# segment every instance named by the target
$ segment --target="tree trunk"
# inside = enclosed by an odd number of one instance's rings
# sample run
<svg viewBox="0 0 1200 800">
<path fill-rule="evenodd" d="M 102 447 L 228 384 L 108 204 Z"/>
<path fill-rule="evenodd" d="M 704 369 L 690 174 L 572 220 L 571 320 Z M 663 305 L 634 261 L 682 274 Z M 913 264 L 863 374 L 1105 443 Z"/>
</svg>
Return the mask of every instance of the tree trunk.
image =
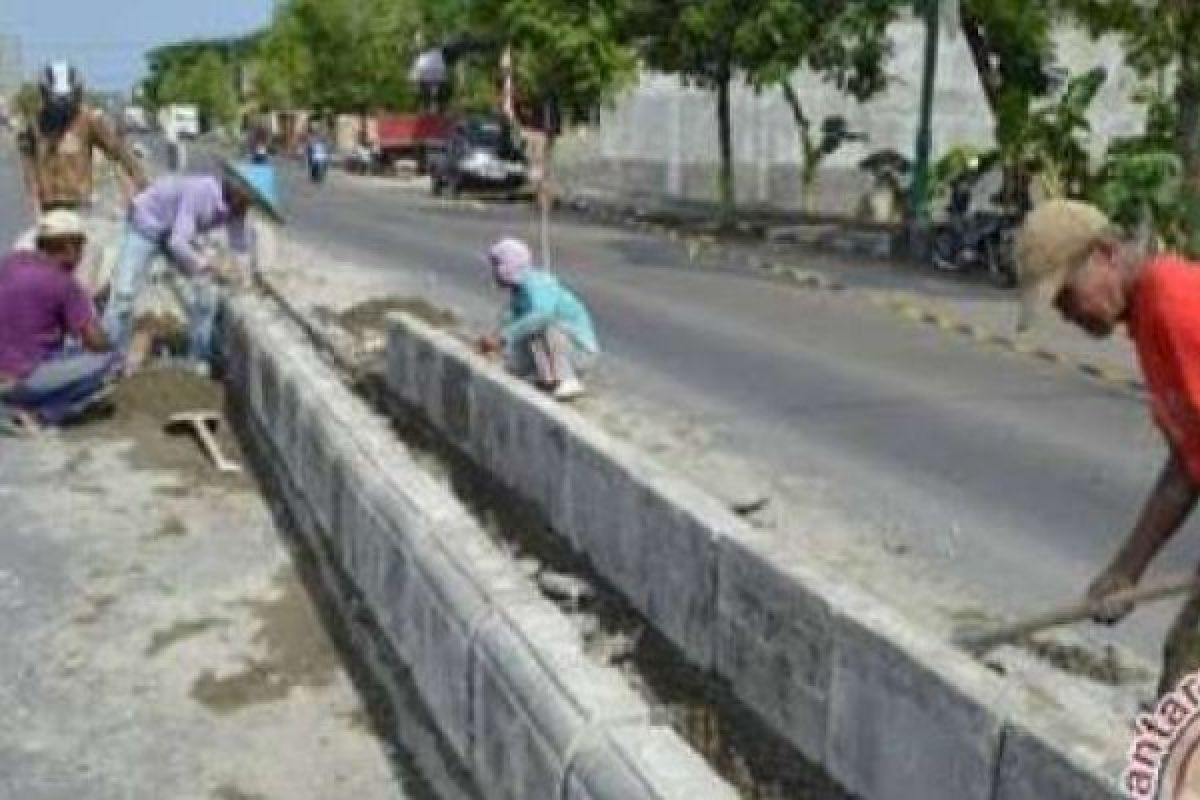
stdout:
<svg viewBox="0 0 1200 800">
<path fill-rule="evenodd" d="M 731 70 L 728 65 L 723 65 L 718 72 L 716 83 L 719 149 L 719 224 L 721 228 L 732 228 L 735 222 L 736 206 L 736 195 L 733 156 L 731 108 L 730 96 L 732 79 Z"/>
<path fill-rule="evenodd" d="M 961 26 L 975 67 L 979 76 L 981 84 L 990 108 L 995 113 L 999 102 L 1002 79 L 993 65 L 985 33 L 978 19 L 972 15 L 964 8 L 961 12 Z"/>
<path fill-rule="evenodd" d="M 783 79 L 780 84 L 782 93 L 791 112 L 797 129 L 801 159 L 801 179 L 804 211 L 812 213 L 815 205 L 815 183 L 818 165 L 816 149 L 811 140 L 811 123 L 804 111 L 799 96 L 789 79 Z"/>
</svg>

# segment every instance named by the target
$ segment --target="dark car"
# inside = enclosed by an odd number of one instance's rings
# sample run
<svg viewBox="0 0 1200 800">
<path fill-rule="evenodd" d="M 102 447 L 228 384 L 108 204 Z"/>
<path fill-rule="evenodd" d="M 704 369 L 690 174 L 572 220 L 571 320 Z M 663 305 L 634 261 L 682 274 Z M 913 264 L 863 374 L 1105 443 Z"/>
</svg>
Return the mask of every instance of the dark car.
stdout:
<svg viewBox="0 0 1200 800">
<path fill-rule="evenodd" d="M 453 194 L 465 189 L 489 189 L 513 191 L 523 186 L 529 178 L 527 160 L 511 123 L 504 116 L 479 114 L 465 117 L 455 123 L 441 150 L 430 155 L 429 162 L 432 190 L 437 195 L 448 188 Z"/>
</svg>

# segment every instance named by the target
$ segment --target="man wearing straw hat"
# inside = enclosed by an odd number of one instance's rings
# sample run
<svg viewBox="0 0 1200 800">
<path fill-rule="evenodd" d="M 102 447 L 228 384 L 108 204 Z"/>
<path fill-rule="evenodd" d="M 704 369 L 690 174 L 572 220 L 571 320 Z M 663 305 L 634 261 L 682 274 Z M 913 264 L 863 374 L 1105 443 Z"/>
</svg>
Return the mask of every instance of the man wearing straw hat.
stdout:
<svg viewBox="0 0 1200 800">
<path fill-rule="evenodd" d="M 270 165 L 223 161 L 219 175 L 167 175 L 156 180 L 133 200 L 114 274 L 112 293 L 104 315 L 104 327 L 123 354 L 129 351 L 133 330 L 133 317 L 138 296 L 144 289 L 152 261 L 161 254 L 191 282 L 189 305 L 189 357 L 204 364 L 210 360 L 216 304 L 213 282 L 227 277 L 225 265 L 205 254 L 196 239 L 223 227 L 227 232 L 231 249 L 238 254 L 249 254 L 251 245 L 246 216 L 251 207 L 256 207 L 277 223 L 283 222 L 274 169 Z"/>
<path fill-rule="evenodd" d="M 1152 241 L 1136 241 L 1117 232 L 1098 209 L 1074 201 L 1054 200 L 1030 214 L 1017 237 L 1018 272 L 1022 295 L 1020 329 L 1028 329 L 1044 305 L 1053 305 L 1065 319 L 1100 339 L 1124 324 L 1133 343 L 1145 380 L 1151 413 L 1169 448 L 1166 461 L 1129 537 L 1088 590 L 1089 599 L 1102 600 L 1117 591 L 1135 587 L 1156 555 L 1185 523 L 1200 496 L 1200 266 L 1171 253 L 1157 253 Z M 1200 667 L 1200 595 L 1197 591 L 1184 606 L 1167 634 L 1159 696 L 1174 689 L 1181 678 Z M 1095 621 L 1113 625 L 1133 609 L 1108 602 Z"/>
</svg>

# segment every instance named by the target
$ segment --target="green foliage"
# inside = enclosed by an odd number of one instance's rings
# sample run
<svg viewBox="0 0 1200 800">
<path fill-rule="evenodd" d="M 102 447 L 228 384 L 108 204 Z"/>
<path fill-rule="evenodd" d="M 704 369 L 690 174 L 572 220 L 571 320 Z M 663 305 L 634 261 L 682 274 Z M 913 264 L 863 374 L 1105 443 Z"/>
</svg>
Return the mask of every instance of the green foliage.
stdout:
<svg viewBox="0 0 1200 800">
<path fill-rule="evenodd" d="M 1011 150 L 1019 156 L 1021 164 L 1041 175 L 1057 190 L 1058 195 L 1079 195 L 1087 191 L 1090 172 L 1089 153 L 1083 141 L 1091 131 L 1088 113 L 1107 77 L 1106 71 L 1099 67 L 1079 76 L 1072 77 L 1065 92 L 1059 100 L 1036 110 L 1030 117 L 1020 144 Z"/>
<path fill-rule="evenodd" d="M 931 198 L 944 199 L 952 186 L 959 178 L 970 172 L 985 172 L 995 166 L 1001 158 L 999 150 L 986 150 L 969 145 L 962 145 L 950 149 L 934 163 L 931 169 Z"/>
<path fill-rule="evenodd" d="M 414 0 L 284 0 L 277 6 L 274 20 L 260 49 L 256 91 L 266 105 L 281 107 L 305 107 L 330 112 L 360 112 L 404 107 L 411 100 L 412 92 L 407 73 L 418 51 L 417 35 L 421 22 L 420 9 Z"/>
<path fill-rule="evenodd" d="M 1132 146 L 1147 158 L 1136 158 L 1128 153 L 1129 143 L 1119 146 L 1114 157 L 1133 162 L 1114 166 L 1128 185 L 1147 191 L 1140 182 L 1164 174 L 1164 170 L 1150 167 L 1160 162 L 1148 157 L 1166 150 L 1175 154 L 1182 164 L 1183 175 L 1178 208 L 1183 209 L 1174 220 L 1164 220 L 1160 213 L 1156 218 L 1162 234 L 1192 255 L 1200 255 L 1200 170 L 1200 4 L 1190 0 L 1058 0 L 1067 10 L 1087 26 L 1092 35 L 1115 34 L 1121 37 L 1129 64 L 1155 87 L 1142 95 L 1147 99 L 1149 120 L 1145 137 Z M 1166 87 L 1168 73 L 1172 78 L 1173 90 L 1168 100 Z M 1145 203 L 1153 209 L 1155 192 L 1149 192 L 1153 196 Z"/>
<path fill-rule="evenodd" d="M 1054 58 L 1052 34 L 1055 17 L 1053 3 L 1045 0 L 961 0 L 960 14 L 964 33 L 985 92 L 996 118 L 996 138 L 1002 149 L 1012 146 L 1020 139 L 1032 104 L 1038 98 L 1044 96 L 1049 88 L 1045 68 Z"/>
<path fill-rule="evenodd" d="M 147 54 L 147 76 L 141 85 L 144 101 L 154 108 L 172 103 L 193 103 L 199 106 L 205 117 L 226 125 L 236 118 L 238 107 L 237 67 L 250 59 L 259 45 L 260 35 L 237 38 L 190 41 L 158 48 Z"/>
<path fill-rule="evenodd" d="M 152 104 L 159 107 L 176 103 L 196 105 L 204 117 L 214 124 L 229 125 L 236 120 L 239 108 L 235 66 L 226 58 L 228 45 L 216 43 L 195 43 L 162 50 L 151 55 L 151 77 L 144 85 L 144 89 Z"/>
<path fill-rule="evenodd" d="M 1115 222 L 1128 229 L 1133 229 L 1148 220 L 1174 244 L 1179 244 L 1181 232 L 1179 227 L 1183 220 L 1180 214 L 1184 181 L 1183 163 L 1175 153 L 1160 150 L 1116 152 L 1110 155 L 1103 172 L 1100 186 L 1095 198 Z"/>
<path fill-rule="evenodd" d="M 637 63 L 635 55 L 622 36 L 621 24 L 623 8 L 617 0 L 595 0 L 586 4 L 568 0 L 478 0 L 473 17 L 481 31 L 496 41 L 509 44 L 513 50 L 517 82 L 523 94 L 538 102 L 553 100 L 564 110 L 585 110 L 611 102 L 618 91 L 636 78 Z"/>
</svg>

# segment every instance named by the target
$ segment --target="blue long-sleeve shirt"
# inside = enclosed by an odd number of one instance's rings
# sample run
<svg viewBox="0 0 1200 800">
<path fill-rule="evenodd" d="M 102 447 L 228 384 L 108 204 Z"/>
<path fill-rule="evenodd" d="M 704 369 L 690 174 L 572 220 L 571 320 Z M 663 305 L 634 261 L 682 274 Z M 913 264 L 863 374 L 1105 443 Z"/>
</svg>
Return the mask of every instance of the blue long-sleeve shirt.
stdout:
<svg viewBox="0 0 1200 800">
<path fill-rule="evenodd" d="M 590 353 L 599 353 L 599 346 L 591 316 L 582 301 L 552 274 L 541 269 L 532 269 L 527 272 L 521 283 L 512 290 L 502 329 L 502 336 L 507 347 L 511 347 L 532 335 L 540 333 L 553 324 L 567 333 L 578 347 Z"/>
</svg>

